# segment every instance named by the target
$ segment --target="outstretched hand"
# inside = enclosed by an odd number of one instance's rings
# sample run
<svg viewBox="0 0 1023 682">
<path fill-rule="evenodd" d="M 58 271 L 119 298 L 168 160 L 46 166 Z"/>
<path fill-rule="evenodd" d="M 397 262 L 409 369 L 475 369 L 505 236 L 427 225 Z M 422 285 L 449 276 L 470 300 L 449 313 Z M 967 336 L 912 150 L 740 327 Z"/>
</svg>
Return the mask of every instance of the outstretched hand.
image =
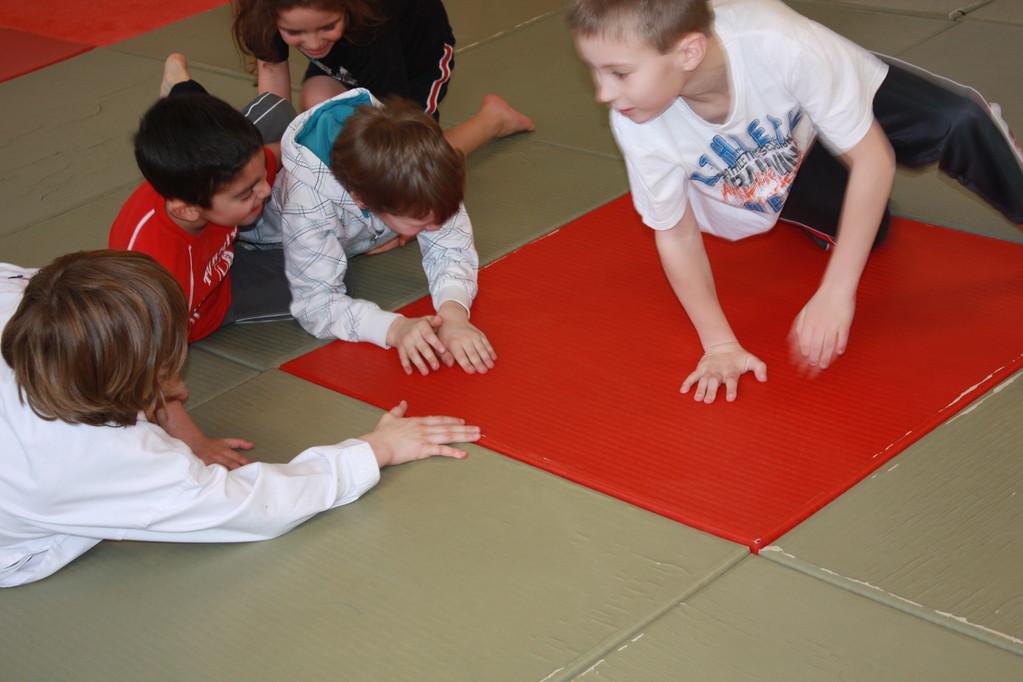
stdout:
<svg viewBox="0 0 1023 682">
<path fill-rule="evenodd" d="M 713 346 L 707 350 L 701 358 L 695 371 L 688 376 L 681 387 L 681 393 L 686 394 L 695 384 L 696 390 L 693 397 L 695 401 L 710 404 L 714 402 L 719 389 L 724 386 L 726 401 L 731 402 L 736 399 L 739 379 L 742 374 L 751 371 L 759 382 L 767 382 L 767 365 L 754 355 L 745 350 L 737 341 Z"/>
<path fill-rule="evenodd" d="M 437 416 L 406 418 L 407 401 L 401 403 L 382 416 L 375 430 L 359 438 L 370 444 L 381 467 L 400 464 L 435 456 L 446 456 L 460 459 L 466 456 L 465 452 L 446 444 L 458 442 L 474 442 L 481 437 L 480 427 L 465 425 L 464 420 L 455 417 Z"/>
</svg>

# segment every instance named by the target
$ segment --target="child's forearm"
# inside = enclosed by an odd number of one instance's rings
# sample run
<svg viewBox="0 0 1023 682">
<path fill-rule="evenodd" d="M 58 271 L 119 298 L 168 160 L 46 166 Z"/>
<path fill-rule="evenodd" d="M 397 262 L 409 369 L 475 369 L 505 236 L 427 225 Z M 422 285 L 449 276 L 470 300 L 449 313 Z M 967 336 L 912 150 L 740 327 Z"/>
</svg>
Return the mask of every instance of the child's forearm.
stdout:
<svg viewBox="0 0 1023 682">
<path fill-rule="evenodd" d="M 257 89 L 260 94 L 269 92 L 276 95 L 289 102 L 291 101 L 291 79 L 288 61 L 273 63 L 257 60 Z"/>
<path fill-rule="evenodd" d="M 205 436 L 185 409 L 181 400 L 170 400 L 156 410 L 155 416 L 157 424 L 165 430 L 171 436 L 184 442 L 194 450 Z"/>
<path fill-rule="evenodd" d="M 849 179 L 843 203 L 837 241 L 821 284 L 821 289 L 854 298 L 858 284 L 877 233 L 891 190 L 895 168 L 894 151 L 876 120 L 862 141 L 842 157 L 849 167 Z"/>
<path fill-rule="evenodd" d="M 711 269 L 703 243 L 703 238 L 691 213 L 689 209 L 680 223 L 671 229 L 655 231 L 656 244 L 663 268 L 674 291 L 696 330 L 704 349 L 736 341 L 736 337 L 729 324 L 718 299 Z"/>
</svg>

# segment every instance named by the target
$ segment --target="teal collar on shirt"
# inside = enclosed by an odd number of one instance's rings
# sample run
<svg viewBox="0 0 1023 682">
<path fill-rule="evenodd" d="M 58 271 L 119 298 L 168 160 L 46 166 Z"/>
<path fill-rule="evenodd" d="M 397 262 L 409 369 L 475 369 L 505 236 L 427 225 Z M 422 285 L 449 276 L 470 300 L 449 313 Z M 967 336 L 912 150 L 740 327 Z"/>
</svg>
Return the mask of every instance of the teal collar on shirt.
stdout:
<svg viewBox="0 0 1023 682">
<path fill-rule="evenodd" d="M 306 147 L 314 153 L 325 166 L 330 167 L 330 155 L 333 143 L 348 117 L 354 112 L 355 108 L 364 105 L 372 105 L 372 100 L 368 93 L 362 93 L 351 97 L 326 102 L 313 111 L 300 131 L 295 136 L 296 143 Z"/>
</svg>

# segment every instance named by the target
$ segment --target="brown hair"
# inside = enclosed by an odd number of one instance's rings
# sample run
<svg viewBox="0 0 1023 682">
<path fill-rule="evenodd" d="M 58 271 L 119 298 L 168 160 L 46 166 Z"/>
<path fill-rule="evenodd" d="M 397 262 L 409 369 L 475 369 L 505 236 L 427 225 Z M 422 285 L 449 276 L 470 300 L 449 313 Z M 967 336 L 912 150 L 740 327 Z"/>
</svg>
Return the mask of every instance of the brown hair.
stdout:
<svg viewBox="0 0 1023 682">
<path fill-rule="evenodd" d="M 344 21 L 343 39 L 353 43 L 362 44 L 371 40 L 368 31 L 386 20 L 375 0 L 235 0 L 232 31 L 236 44 L 243 54 L 266 62 L 277 63 L 284 60 L 279 51 L 278 13 L 298 7 L 305 7 L 328 12 L 341 12 Z"/>
<path fill-rule="evenodd" d="M 126 426 L 135 425 L 139 411 L 148 412 L 163 403 L 163 382 L 178 375 L 185 361 L 187 349 L 187 308 L 181 288 L 173 276 L 150 256 L 137 252 L 102 250 L 64 255 L 32 275 L 19 306 L 4 329 L 0 343 L 3 358 L 13 369 L 22 402 L 43 420 L 61 420 L 71 424 Z"/>
<path fill-rule="evenodd" d="M 713 21 L 713 13 L 708 0 L 574 0 L 567 15 L 569 27 L 575 34 L 589 37 L 598 36 L 618 41 L 637 40 L 664 55 L 686 35 L 695 32 L 709 34 Z"/>
<path fill-rule="evenodd" d="M 465 179 L 465 157 L 447 142 L 438 123 L 416 103 L 397 97 L 386 98 L 382 106 L 361 106 L 347 119 L 332 148 L 330 165 L 335 178 L 370 211 L 418 219 L 429 218 L 438 223 L 445 222 L 458 211 L 464 195 Z"/>
</svg>

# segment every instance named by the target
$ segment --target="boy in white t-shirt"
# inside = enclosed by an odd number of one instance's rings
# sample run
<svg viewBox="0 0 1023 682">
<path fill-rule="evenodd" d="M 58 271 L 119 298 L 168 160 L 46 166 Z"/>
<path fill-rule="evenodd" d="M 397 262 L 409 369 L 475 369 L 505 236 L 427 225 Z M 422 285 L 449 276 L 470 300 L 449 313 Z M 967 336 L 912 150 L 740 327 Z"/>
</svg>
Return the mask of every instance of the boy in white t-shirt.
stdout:
<svg viewBox="0 0 1023 682">
<path fill-rule="evenodd" d="M 657 247 L 668 279 L 695 327 L 705 352 L 682 385 L 683 394 L 695 386 L 694 399 L 710 404 L 723 386 L 728 401 L 735 400 L 740 375 L 752 371 L 759 382 L 767 379 L 767 365 L 740 345 L 717 299 L 701 231 L 733 240 L 768 231 L 780 217 L 798 224 L 833 251 L 822 282 L 794 322 L 791 336 L 796 356 L 814 370 L 827 368 L 846 348 L 859 280 L 872 246 L 883 239 L 889 219 L 887 207 L 896 162 L 916 166 L 938 161 L 941 169 L 975 191 L 1016 223 L 1023 223 L 1023 157 L 1005 127 L 976 93 L 960 86 L 940 86 L 906 66 L 890 64 L 774 0 L 574 0 L 568 18 L 580 56 L 591 69 L 599 99 L 611 108 L 611 127 L 625 158 L 635 205 L 646 224 L 655 229 Z"/>
</svg>

